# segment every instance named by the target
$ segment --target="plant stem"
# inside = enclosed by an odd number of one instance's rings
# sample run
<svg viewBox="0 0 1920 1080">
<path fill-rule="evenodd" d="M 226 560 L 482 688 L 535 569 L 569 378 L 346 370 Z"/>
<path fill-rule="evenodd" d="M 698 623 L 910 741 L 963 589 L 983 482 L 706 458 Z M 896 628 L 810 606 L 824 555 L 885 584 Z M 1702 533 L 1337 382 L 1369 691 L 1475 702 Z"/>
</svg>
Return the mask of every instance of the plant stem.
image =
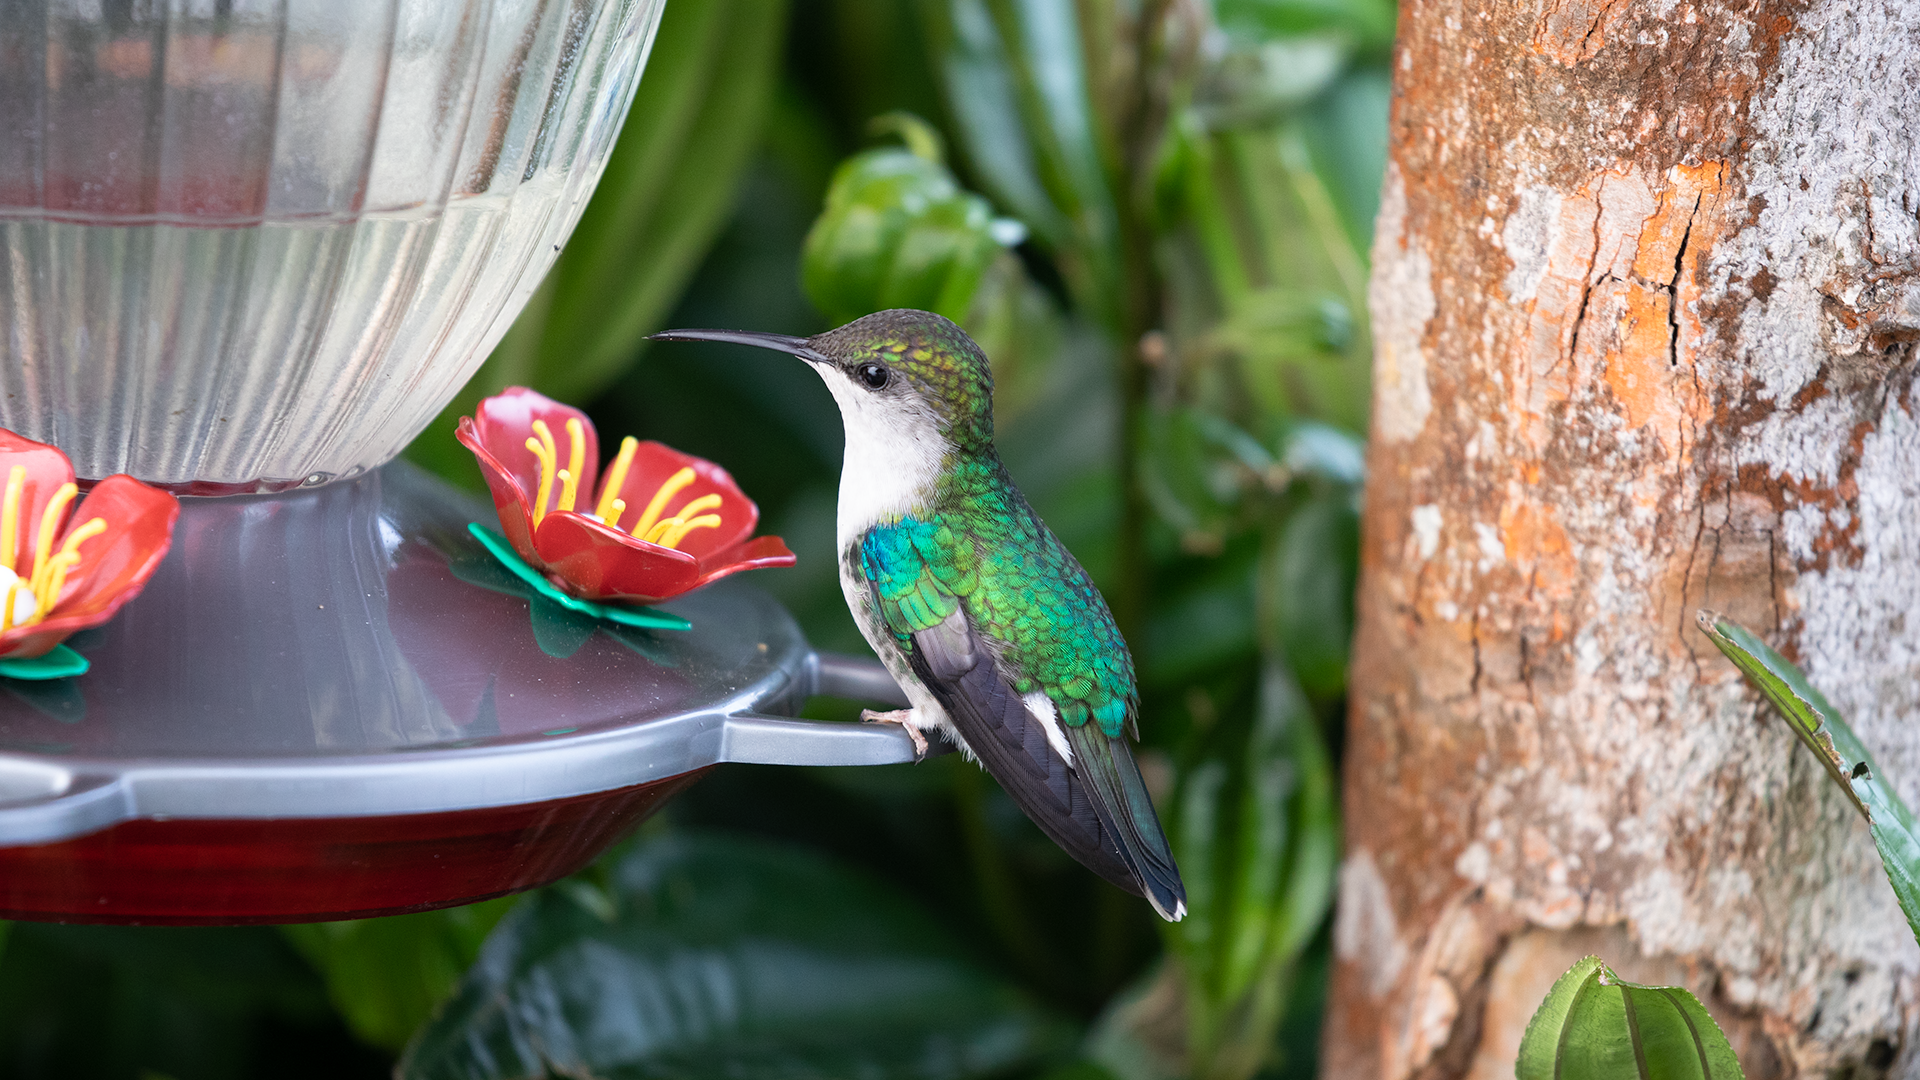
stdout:
<svg viewBox="0 0 1920 1080">
<path fill-rule="evenodd" d="M 1164 125 L 1164 97 L 1157 92 L 1156 79 L 1161 74 L 1169 0 L 1146 0 L 1132 28 L 1132 66 L 1117 128 L 1118 158 L 1114 185 L 1122 274 L 1118 333 L 1120 454 L 1121 516 L 1117 556 L 1117 585 L 1114 598 L 1115 616 L 1124 635 L 1137 642 L 1143 626 L 1147 575 L 1145 533 L 1150 514 L 1141 479 L 1139 437 L 1144 425 L 1149 370 L 1141 342 L 1159 323 L 1162 309 L 1162 284 L 1154 258 L 1154 238 L 1147 208 L 1150 204 L 1151 161 Z"/>
</svg>

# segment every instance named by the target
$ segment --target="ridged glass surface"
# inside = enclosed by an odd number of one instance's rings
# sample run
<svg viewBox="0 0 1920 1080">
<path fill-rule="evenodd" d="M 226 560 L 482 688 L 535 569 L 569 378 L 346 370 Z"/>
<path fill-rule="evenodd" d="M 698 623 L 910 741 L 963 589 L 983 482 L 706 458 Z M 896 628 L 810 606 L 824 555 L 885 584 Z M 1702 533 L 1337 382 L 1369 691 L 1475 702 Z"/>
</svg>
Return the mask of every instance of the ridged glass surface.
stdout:
<svg viewBox="0 0 1920 1080">
<path fill-rule="evenodd" d="M 0 426 L 63 448 L 85 478 L 121 472 L 193 492 L 272 490 L 352 475 L 390 459 L 439 411 L 492 349 L 553 261 L 596 183 L 639 78 L 663 0 L 0 0 Z"/>
</svg>

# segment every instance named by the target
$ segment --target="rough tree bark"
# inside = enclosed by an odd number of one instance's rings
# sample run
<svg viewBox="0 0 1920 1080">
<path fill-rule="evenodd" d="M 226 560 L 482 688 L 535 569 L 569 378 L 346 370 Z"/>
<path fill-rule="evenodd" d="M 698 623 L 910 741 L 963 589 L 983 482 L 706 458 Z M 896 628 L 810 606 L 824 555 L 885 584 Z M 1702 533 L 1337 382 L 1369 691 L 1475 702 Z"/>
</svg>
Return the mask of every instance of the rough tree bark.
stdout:
<svg viewBox="0 0 1920 1080">
<path fill-rule="evenodd" d="M 1405 0 L 1398 43 L 1391 157 L 1375 250 L 1376 397 L 1345 790 L 1348 836 L 1335 938 L 1338 962 L 1324 1058 L 1328 1078 L 1509 1077 L 1522 1027 L 1554 977 L 1585 952 L 1599 951 L 1626 976 L 1691 985 L 1723 1021 L 1752 1078 L 1827 1073 L 1920 1075 L 1920 953 L 1882 876 L 1869 836 L 1836 789 L 1693 626 L 1696 608 L 1715 608 L 1749 625 L 1803 665 L 1855 725 L 1905 799 L 1920 806 L 1920 242 L 1920 4 L 1899 0 Z"/>
</svg>

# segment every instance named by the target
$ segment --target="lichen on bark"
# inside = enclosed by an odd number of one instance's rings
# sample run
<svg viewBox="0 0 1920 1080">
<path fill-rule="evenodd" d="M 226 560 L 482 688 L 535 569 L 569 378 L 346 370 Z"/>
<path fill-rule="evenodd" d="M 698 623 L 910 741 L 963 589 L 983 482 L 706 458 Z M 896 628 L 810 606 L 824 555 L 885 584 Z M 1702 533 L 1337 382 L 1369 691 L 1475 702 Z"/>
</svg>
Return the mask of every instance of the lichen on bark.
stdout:
<svg viewBox="0 0 1920 1080">
<path fill-rule="evenodd" d="M 1329 1077 L 1492 1076 L 1532 970 L 1515 956 L 1556 956 L 1578 935 L 1617 934 L 1634 955 L 1607 958 L 1626 979 L 1687 981 L 1729 1029 L 1751 1076 L 1812 1074 L 1852 1064 L 1919 1075 L 1920 955 L 1846 802 L 1693 627 L 1693 610 L 1711 606 L 1758 630 L 1798 661 L 1851 719 L 1907 799 L 1920 797 L 1920 401 L 1914 378 L 1920 327 L 1920 11 L 1894 0 L 1800 3 L 1408 0 L 1402 11 L 1389 169 L 1374 253 L 1375 413 L 1346 769 L 1348 838 L 1324 1068 Z"/>
</svg>

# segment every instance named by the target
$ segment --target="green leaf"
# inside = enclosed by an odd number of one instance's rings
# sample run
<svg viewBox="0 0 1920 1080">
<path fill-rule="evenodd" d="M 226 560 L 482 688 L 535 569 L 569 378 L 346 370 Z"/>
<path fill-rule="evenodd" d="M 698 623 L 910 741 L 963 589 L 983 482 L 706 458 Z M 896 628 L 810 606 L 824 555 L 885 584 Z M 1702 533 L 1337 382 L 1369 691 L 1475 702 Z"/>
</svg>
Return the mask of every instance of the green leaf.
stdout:
<svg viewBox="0 0 1920 1080">
<path fill-rule="evenodd" d="M 1278 645 L 1307 694 L 1319 701 L 1335 700 L 1345 691 L 1353 625 L 1353 600 L 1358 568 L 1359 519 L 1350 490 L 1333 487 L 1295 510 L 1263 555 L 1259 586 L 1268 639 Z"/>
<path fill-rule="evenodd" d="M 1700 628 L 1787 720 L 1790 728 L 1867 820 L 1886 874 L 1916 939 L 1920 941 L 1920 831 L 1907 805 L 1881 780 L 1872 757 L 1835 708 L 1806 679 L 1803 673 L 1745 628 L 1704 609 L 1696 617 Z"/>
<path fill-rule="evenodd" d="M 615 904 L 611 921 L 552 889 L 535 895 L 500 924 L 449 1006 L 422 1031 L 402 1060 L 396 1075 L 421 1080 L 590 1075 L 611 1080 L 665 1077 L 791 1078 L 876 1076 L 918 1078 L 982 1076 L 1040 1064 L 1063 1046 L 1071 1032 L 1001 979 L 981 969 L 939 923 L 892 889 L 804 851 L 720 836 L 678 835 L 649 840 L 624 851 L 609 868 L 607 893 Z"/>
<path fill-rule="evenodd" d="M 1523 1037 L 1516 1066 L 1516 1080 L 1612 1080 L 1636 1076 L 1644 1080 L 1739 1080 L 1743 1075 L 1736 1057 L 1720 1028 L 1694 996 L 1684 988 L 1644 986 L 1621 981 L 1598 957 L 1588 956 L 1561 977 L 1537 1009 Z"/>
<path fill-rule="evenodd" d="M 831 323 L 840 324 L 877 310 L 900 308 L 931 310 L 957 321 L 965 319 L 986 269 L 1000 250 L 1010 222 L 996 221 L 986 200 L 962 190 L 941 163 L 918 152 L 890 148 L 865 152 L 848 159 L 835 173 L 822 212 L 806 239 L 801 276 L 809 297 Z"/>
<path fill-rule="evenodd" d="M 1301 116 L 1303 134 L 1317 172 L 1322 176 L 1355 248 L 1361 252 L 1370 249 L 1387 153 L 1391 76 L 1384 64 L 1351 70 L 1328 92 L 1306 109 Z"/>
<path fill-rule="evenodd" d="M 1210 561 L 1207 571 L 1178 587 L 1161 590 L 1151 608 L 1141 651 L 1141 682 L 1150 687 L 1174 687 L 1227 665 L 1246 662 L 1258 654 L 1258 631 L 1253 579 L 1255 571 L 1254 553 L 1250 545 L 1234 548 L 1230 556 Z"/>
<path fill-rule="evenodd" d="M 238 1080 L 242 1077 L 340 1075 L 371 1056 L 345 1049 L 321 979 L 274 927 L 158 927 L 18 922 L 10 928 L 0 982 L 0 1072 L 10 1077 L 54 1076 L 69 1080 L 130 1080 L 147 1070 L 192 1080 Z"/>
<path fill-rule="evenodd" d="M 409 457 L 441 474 L 479 485 L 470 454 L 449 437 L 459 416 L 471 414 L 478 400 L 509 385 L 528 385 L 560 400 L 587 400 L 611 384 L 639 356 L 646 335 L 658 328 L 727 220 L 742 173 L 759 138 L 777 83 L 786 19 L 785 0 L 675 0 L 665 11 L 630 113 L 597 188 L 559 259 L 528 305 L 476 375 L 409 451 Z"/>
<path fill-rule="evenodd" d="M 1395 25 L 1395 7 L 1389 0 L 1217 0 L 1214 9 L 1220 26 L 1235 39 L 1251 43 L 1266 43 L 1298 35 L 1330 30 L 1340 31 L 1352 36 L 1362 48 L 1378 51 L 1391 47 Z"/>
<path fill-rule="evenodd" d="M 1371 347 L 1360 313 L 1365 312 L 1365 261 L 1343 221 L 1341 211 L 1313 164 L 1295 122 L 1256 130 L 1192 134 L 1194 164 L 1185 171 L 1184 206 L 1224 316 L 1202 342 L 1205 352 L 1235 357 L 1253 405 L 1266 414 L 1317 418 L 1356 432 L 1366 430 Z"/>
<path fill-rule="evenodd" d="M 688 630 L 692 625 L 684 618 L 652 607 L 604 603 L 576 598 L 561 591 L 519 557 L 503 535 L 479 523 L 469 523 L 468 531 L 509 571 L 536 595 L 566 610 L 586 617 L 644 629 Z"/>
<path fill-rule="evenodd" d="M 1189 406 L 1147 409 L 1139 436 L 1141 483 L 1148 501 L 1161 518 L 1181 533 L 1185 549 L 1198 553 L 1218 553 L 1251 478 L 1263 479 L 1273 462 L 1264 448 L 1229 422 L 1202 409 Z"/>
<path fill-rule="evenodd" d="M 1339 856 L 1338 794 L 1332 763 L 1304 697 L 1276 657 L 1263 664 L 1258 709 L 1244 743 L 1222 747 L 1187 773 L 1174 821 L 1173 844 L 1188 887 L 1188 918 L 1164 930 L 1186 985 L 1187 1049 L 1193 1076 L 1251 1077 L 1269 1061 L 1275 1032 L 1285 1012 L 1299 958 L 1330 911 Z"/>
<path fill-rule="evenodd" d="M 948 105 L 955 119 L 975 174 L 981 178 L 994 198 L 1026 223 L 1046 245 L 1057 249 L 1070 242 L 1068 221 L 1055 208 L 1040 178 L 1033 149 L 1029 146 L 1009 56 L 983 0 L 926 0 L 924 6 L 933 52 L 939 58 Z"/>
<path fill-rule="evenodd" d="M 544 594 L 537 593 L 529 599 L 529 616 L 536 643 L 544 654 L 557 659 L 568 659 L 594 635 L 599 626 L 599 620 L 571 610 L 554 602 Z"/>
<path fill-rule="evenodd" d="M 1062 273 L 1079 304 L 1109 329 L 1119 326 L 1123 306 L 1118 212 L 1102 159 L 1099 132 L 1085 64 L 1079 15 L 1071 0 L 930 0 L 926 6 L 934 55 L 939 58 L 947 99 L 967 155 L 989 192 L 1031 228 L 1039 242 L 1059 254 Z"/>
<path fill-rule="evenodd" d="M 397 1053 L 454 986 L 477 955 L 487 934 L 518 898 L 506 897 L 473 905 L 377 919 L 281 926 L 282 935 L 322 974 L 331 1001 L 356 1037 L 369 1044 Z"/>
<path fill-rule="evenodd" d="M 0 658 L 0 677 L 28 681 L 63 679 L 83 674 L 89 669 L 90 663 L 86 658 L 64 645 L 55 645 L 51 650 L 40 656 L 29 658 Z"/>
</svg>

